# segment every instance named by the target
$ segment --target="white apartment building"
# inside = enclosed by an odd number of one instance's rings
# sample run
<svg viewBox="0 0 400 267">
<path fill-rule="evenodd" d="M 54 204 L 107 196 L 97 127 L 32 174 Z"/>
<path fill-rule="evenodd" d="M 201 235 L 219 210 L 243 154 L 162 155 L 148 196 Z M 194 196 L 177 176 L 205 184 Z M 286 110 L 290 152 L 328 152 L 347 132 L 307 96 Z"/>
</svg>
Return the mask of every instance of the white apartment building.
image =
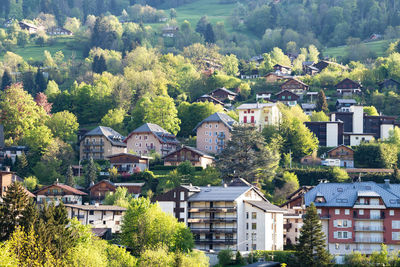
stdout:
<svg viewBox="0 0 400 267">
<path fill-rule="evenodd" d="M 84 225 L 90 225 L 96 229 L 111 229 L 111 233 L 120 233 L 121 229 L 121 224 L 124 212 L 126 211 L 126 208 L 121 207 L 117 206 L 107 205 L 79 205 L 65 204 L 68 214 L 69 219 L 76 218 Z"/>
<path fill-rule="evenodd" d="M 281 114 L 278 107 L 277 103 L 260 103 L 255 103 L 243 104 L 237 107 L 239 114 L 239 123 L 244 124 L 256 126 L 259 130 L 263 129 L 265 125 L 276 125 L 280 122 Z"/>
</svg>

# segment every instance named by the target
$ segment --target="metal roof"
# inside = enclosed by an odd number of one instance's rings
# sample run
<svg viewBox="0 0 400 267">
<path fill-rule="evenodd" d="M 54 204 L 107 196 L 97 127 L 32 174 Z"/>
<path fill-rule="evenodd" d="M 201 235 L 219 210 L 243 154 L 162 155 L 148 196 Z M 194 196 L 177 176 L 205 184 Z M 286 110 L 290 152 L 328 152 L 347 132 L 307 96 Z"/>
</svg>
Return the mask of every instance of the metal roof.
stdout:
<svg viewBox="0 0 400 267">
<path fill-rule="evenodd" d="M 179 144 L 179 142 L 176 138 L 176 136 L 170 133 L 157 124 L 149 123 L 145 123 L 139 127 L 129 134 L 129 136 L 124 140 L 125 144 L 129 138 L 135 133 L 152 133 L 158 138 L 161 143 L 164 143 Z"/>
<path fill-rule="evenodd" d="M 126 144 L 121 141 L 125 138 L 121 135 L 121 134 L 109 127 L 101 126 L 99 126 L 86 133 L 85 136 L 104 136 L 113 144 L 111 145 L 120 146 L 126 147 Z"/>
<path fill-rule="evenodd" d="M 267 211 L 272 212 L 281 212 L 285 213 L 288 211 L 279 207 L 274 205 L 267 201 L 253 201 L 245 200 L 245 203 L 247 203 L 260 209 L 267 212 Z"/>
<path fill-rule="evenodd" d="M 228 115 L 224 113 L 216 112 L 208 117 L 197 124 L 193 131 L 196 131 L 198 127 L 199 127 L 205 122 L 221 122 L 231 130 L 234 123 L 236 123 L 236 121 Z"/>
<path fill-rule="evenodd" d="M 265 107 L 269 107 L 276 106 L 276 103 L 260 103 L 256 102 L 258 103 L 247 103 L 243 104 L 236 108 L 239 110 L 242 109 L 260 109 Z"/>
<path fill-rule="evenodd" d="M 197 193 L 192 196 L 188 199 L 189 202 L 204 201 L 233 201 L 246 192 L 252 189 L 252 187 L 250 186 L 211 186 L 209 187 L 207 186 L 203 187 L 199 187 L 201 191 Z"/>
</svg>

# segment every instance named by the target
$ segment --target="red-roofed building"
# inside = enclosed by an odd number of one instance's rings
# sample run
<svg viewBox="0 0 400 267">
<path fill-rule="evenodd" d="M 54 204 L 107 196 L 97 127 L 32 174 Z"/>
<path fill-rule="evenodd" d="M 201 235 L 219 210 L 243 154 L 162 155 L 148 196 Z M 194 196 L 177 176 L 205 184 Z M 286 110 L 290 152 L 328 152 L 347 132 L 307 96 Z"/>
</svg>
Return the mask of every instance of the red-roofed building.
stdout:
<svg viewBox="0 0 400 267">
<path fill-rule="evenodd" d="M 63 184 L 57 182 L 51 185 L 47 186 L 40 189 L 35 192 L 37 201 L 38 204 L 42 204 L 45 202 L 49 203 L 54 202 L 57 206 L 61 201 L 65 204 L 74 204 L 81 205 L 83 196 L 87 195 L 86 193 L 79 190 L 73 187 Z"/>
</svg>

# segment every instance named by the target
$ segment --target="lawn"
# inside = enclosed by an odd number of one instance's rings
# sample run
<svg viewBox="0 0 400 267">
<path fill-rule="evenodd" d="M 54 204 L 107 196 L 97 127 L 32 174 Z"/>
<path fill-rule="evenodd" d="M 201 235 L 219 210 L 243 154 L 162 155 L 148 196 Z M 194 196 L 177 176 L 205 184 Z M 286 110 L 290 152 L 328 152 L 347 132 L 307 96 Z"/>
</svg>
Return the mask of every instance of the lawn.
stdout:
<svg viewBox="0 0 400 267">
<path fill-rule="evenodd" d="M 365 43 L 366 46 L 370 51 L 375 52 L 378 57 L 380 56 L 384 56 L 386 51 L 389 46 L 390 43 L 394 41 L 395 40 L 379 40 L 381 41 L 377 41 L 369 42 Z M 347 52 L 347 46 L 345 45 L 346 46 L 342 46 L 326 48 L 323 52 L 324 56 L 327 56 L 335 58 L 343 57 Z"/>
<path fill-rule="evenodd" d="M 74 42 L 74 37 L 56 37 L 53 44 L 44 46 L 39 46 L 33 43 L 29 44 L 23 48 L 18 48 L 11 52 L 19 55 L 25 59 L 23 60 L 29 60 L 31 59 L 36 61 L 40 61 L 44 59 L 44 52 L 45 50 L 49 51 L 52 55 L 58 51 L 62 51 L 64 55 L 66 60 L 70 59 L 73 54 L 76 59 L 82 59 L 82 51 L 75 50 L 68 47 L 68 43 Z M 0 60 L 3 60 L 3 55 L 1 55 Z"/>
</svg>

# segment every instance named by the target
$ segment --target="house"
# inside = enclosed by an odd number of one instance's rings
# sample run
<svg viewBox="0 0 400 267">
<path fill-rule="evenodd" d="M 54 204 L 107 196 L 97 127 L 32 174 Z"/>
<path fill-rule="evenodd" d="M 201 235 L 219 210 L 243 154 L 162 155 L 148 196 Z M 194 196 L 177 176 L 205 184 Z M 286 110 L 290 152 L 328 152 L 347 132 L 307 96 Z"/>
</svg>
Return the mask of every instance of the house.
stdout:
<svg viewBox="0 0 400 267">
<path fill-rule="evenodd" d="M 343 134 L 344 136 L 343 127 L 343 122 L 339 121 L 330 121 L 326 122 L 324 121 L 322 122 L 305 122 L 305 126 L 318 138 L 319 142 L 319 146 L 335 147 L 343 143 Z"/>
<path fill-rule="evenodd" d="M 179 201 L 179 207 L 185 207 L 187 224 L 194 235 L 194 239 L 196 248 L 205 251 L 219 251 L 225 249 L 229 249 L 242 251 L 263 250 L 283 250 L 283 216 L 285 210 L 271 204 L 257 188 L 249 184 L 245 180 L 234 181 L 230 184 L 221 186 L 212 186 L 196 187 L 189 192 L 185 201 Z M 170 193 L 170 199 L 165 199 L 169 205 L 162 205 L 162 209 L 170 209 L 177 204 L 170 204 L 175 200 Z"/>
<path fill-rule="evenodd" d="M 82 205 L 82 197 L 87 195 L 86 193 L 79 190 L 73 187 L 64 184 L 58 183 L 58 181 L 53 184 L 48 186 L 43 187 L 35 192 L 36 198 L 38 204 L 50 203 L 54 202 L 57 206 L 61 201 L 65 204 L 75 204 Z"/>
<path fill-rule="evenodd" d="M 122 207 L 110 205 L 101 205 L 97 204 L 93 205 L 82 205 L 66 204 L 65 206 L 67 210 L 68 219 L 77 218 L 79 222 L 83 225 L 91 225 L 92 228 L 97 229 L 110 229 L 112 234 L 121 232 L 121 226 L 124 213 L 127 209 Z"/>
<path fill-rule="evenodd" d="M 73 34 L 72 32 L 62 27 L 53 27 L 46 30 L 47 34 L 51 36 L 72 36 Z"/>
<path fill-rule="evenodd" d="M 360 82 L 356 82 L 348 78 L 346 78 L 334 86 L 336 89 L 338 95 L 343 96 L 351 96 L 356 94 L 360 94 L 362 93 L 361 88 L 362 90 L 362 86 Z"/>
<path fill-rule="evenodd" d="M 171 152 L 176 150 L 176 149 L 180 142 L 176 138 L 176 136 L 163 129 L 163 128 L 156 124 L 150 123 L 146 123 L 132 131 L 124 141 L 127 145 L 127 150 L 136 154 L 141 155 L 147 155 L 153 152 L 153 151 L 157 153 L 162 156 L 166 155 Z"/>
<path fill-rule="evenodd" d="M 319 72 L 318 68 L 317 68 L 314 66 L 315 62 L 313 61 L 304 61 L 302 64 L 302 70 L 304 75 L 314 75 Z"/>
<path fill-rule="evenodd" d="M 263 129 L 265 125 L 276 125 L 279 123 L 281 116 L 277 103 L 256 103 L 248 103 L 240 105 L 237 109 L 239 113 L 239 123 L 244 124 L 256 126 L 259 130 Z"/>
<path fill-rule="evenodd" d="M 283 215 L 284 223 L 283 227 L 284 235 L 284 245 L 293 245 L 297 244 L 300 236 L 300 230 L 303 225 L 303 215 L 305 214 L 304 195 L 314 187 L 312 186 L 303 186 L 285 198 L 288 200 L 283 204 L 279 206 L 288 212 Z"/>
<path fill-rule="evenodd" d="M 319 71 L 320 72 L 324 70 L 326 68 L 330 66 L 333 66 L 338 67 L 344 70 L 345 69 L 347 69 L 348 68 L 344 66 L 335 62 L 328 61 L 326 60 L 322 60 L 320 61 L 313 66 L 316 67 Z"/>
<path fill-rule="evenodd" d="M 149 169 L 149 163 L 150 157 L 143 156 L 127 153 L 118 153 L 120 154 L 111 155 L 106 158 L 108 158 L 110 162 L 110 166 L 113 167 L 117 168 L 119 174 L 125 175 L 129 175 L 134 173 L 141 172 L 147 169 Z"/>
<path fill-rule="evenodd" d="M 215 159 L 214 157 L 203 152 L 195 148 L 187 146 L 182 146 L 182 147 L 177 149 L 177 150 L 171 152 L 163 157 L 164 162 L 164 166 L 177 166 L 182 163 L 186 161 L 189 161 L 193 166 L 198 167 L 206 168 L 208 166 L 213 164 Z"/>
<path fill-rule="evenodd" d="M 266 74 L 264 77 L 266 81 L 267 84 L 276 83 L 281 80 L 284 79 L 291 77 L 292 76 L 284 76 L 275 72 L 271 72 L 271 73 Z"/>
<path fill-rule="evenodd" d="M 336 147 L 326 152 L 328 153 L 327 158 L 332 159 L 339 159 L 340 161 L 340 167 L 350 168 L 354 168 L 354 150 L 351 148 L 347 146 L 343 145 L 340 145 Z"/>
<path fill-rule="evenodd" d="M 209 153 L 216 154 L 221 153 L 225 146 L 227 141 L 229 141 L 231 137 L 231 132 L 236 121 L 226 114 L 217 112 L 211 115 L 196 125 L 193 131 L 196 131 L 196 148 L 202 151 Z"/>
<path fill-rule="evenodd" d="M 286 90 L 282 90 L 276 94 L 276 100 L 283 103 L 288 106 L 291 107 L 296 106 L 298 101 L 300 97 L 296 94 L 291 92 L 291 91 Z"/>
<path fill-rule="evenodd" d="M 108 180 L 103 180 L 99 182 L 90 186 L 89 189 L 90 199 L 94 201 L 103 201 L 107 193 L 111 192 L 115 192 L 118 187 L 123 187 L 127 188 L 128 193 L 135 197 L 138 197 L 141 193 L 142 188 L 144 185 L 144 183 L 114 183 Z"/>
<path fill-rule="evenodd" d="M 339 112 L 350 112 L 350 107 L 354 105 L 357 105 L 357 103 L 355 99 L 337 99 L 336 104 L 336 110 Z"/>
<path fill-rule="evenodd" d="M 302 102 L 301 107 L 306 115 L 311 116 L 313 111 L 317 110 L 316 109 L 316 104 L 312 103 L 303 103 Z"/>
<path fill-rule="evenodd" d="M 314 202 L 322 224 L 322 230 L 326 235 L 326 242 L 328 251 L 335 256 L 337 263 L 342 263 L 344 256 L 353 252 L 360 252 L 363 254 L 371 255 L 372 253 L 381 251 L 381 244 L 384 243 L 387 247 L 389 253 L 396 253 L 400 248 L 400 184 L 390 184 L 388 179 L 384 183 L 380 184 L 373 182 L 333 183 L 321 183 L 306 193 L 304 197 L 306 208 L 313 202 Z"/>
<path fill-rule="evenodd" d="M 221 101 L 212 96 L 206 94 L 204 95 L 200 96 L 202 97 L 197 98 L 196 102 L 208 102 L 221 105 L 222 106 L 224 106 L 224 103 Z"/>
<path fill-rule="evenodd" d="M 177 218 L 179 222 L 187 223 L 188 209 L 188 198 L 192 195 L 196 193 L 200 192 L 200 187 L 195 186 L 189 185 L 181 185 L 167 192 L 157 196 L 153 200 L 153 202 L 157 202 L 163 211 Z"/>
<path fill-rule="evenodd" d="M 311 155 L 307 155 L 303 157 L 300 159 L 300 163 L 303 165 L 309 165 L 314 166 L 321 165 L 321 158 L 317 157 L 317 156 L 313 154 Z"/>
<path fill-rule="evenodd" d="M 211 92 L 209 95 L 217 99 L 222 102 L 229 101 L 233 101 L 236 99 L 237 95 L 237 94 L 223 87 L 222 88 L 218 88 Z"/>
<path fill-rule="evenodd" d="M 99 126 L 94 129 L 86 133 L 80 141 L 80 160 L 89 160 L 91 157 L 95 160 L 106 159 L 108 156 L 120 153 L 125 153 L 127 145 L 123 141 L 124 137 L 113 129 L 109 127 Z"/>
<path fill-rule="evenodd" d="M 6 158 L 12 159 L 11 160 L 13 164 L 14 164 L 17 158 L 21 156 L 24 152 L 25 155 L 28 151 L 28 147 L 24 146 L 7 146 L 5 147 L 0 148 L 0 161 L 2 164 L 3 165 Z"/>
<path fill-rule="evenodd" d="M 261 99 L 265 101 L 269 101 L 271 98 L 272 93 L 270 92 L 258 92 L 260 93 L 256 93 L 256 101 L 259 102 L 257 101 Z"/>
<path fill-rule="evenodd" d="M 33 34 L 37 33 L 40 29 L 39 27 L 33 24 L 27 22 L 21 21 L 20 20 L 19 25 L 22 30 L 26 30 L 30 33 L 28 34 Z"/>
<path fill-rule="evenodd" d="M 274 69 L 276 73 L 286 75 L 290 75 L 292 71 L 292 68 L 290 66 L 280 65 L 282 64 L 277 64 L 273 66 Z"/>
<path fill-rule="evenodd" d="M 380 90 L 387 89 L 389 89 L 393 91 L 398 92 L 400 89 L 400 83 L 397 81 L 391 78 L 390 79 L 386 79 L 380 83 L 379 84 Z"/>
<path fill-rule="evenodd" d="M 290 79 L 289 79 L 280 86 L 281 90 L 286 90 L 298 95 L 303 95 L 309 88 L 309 86 L 301 81 L 293 78 L 292 78 Z"/>
<path fill-rule="evenodd" d="M 22 179 L 15 174 L 15 172 L 11 172 L 9 167 L 6 167 L 4 171 L 1 170 L 0 173 L 0 204 L 2 201 L 2 197 L 4 197 L 6 193 L 7 188 L 13 183 L 15 182 L 19 182 L 22 183 L 23 181 Z M 36 196 L 26 189 L 25 190 L 26 194 L 30 197 L 34 198 Z"/>
<path fill-rule="evenodd" d="M 168 26 L 163 27 L 162 32 L 162 36 L 165 37 L 170 38 L 174 38 L 176 35 L 179 29 L 179 27 L 177 26 L 172 26 L 166 25 Z"/>
</svg>

